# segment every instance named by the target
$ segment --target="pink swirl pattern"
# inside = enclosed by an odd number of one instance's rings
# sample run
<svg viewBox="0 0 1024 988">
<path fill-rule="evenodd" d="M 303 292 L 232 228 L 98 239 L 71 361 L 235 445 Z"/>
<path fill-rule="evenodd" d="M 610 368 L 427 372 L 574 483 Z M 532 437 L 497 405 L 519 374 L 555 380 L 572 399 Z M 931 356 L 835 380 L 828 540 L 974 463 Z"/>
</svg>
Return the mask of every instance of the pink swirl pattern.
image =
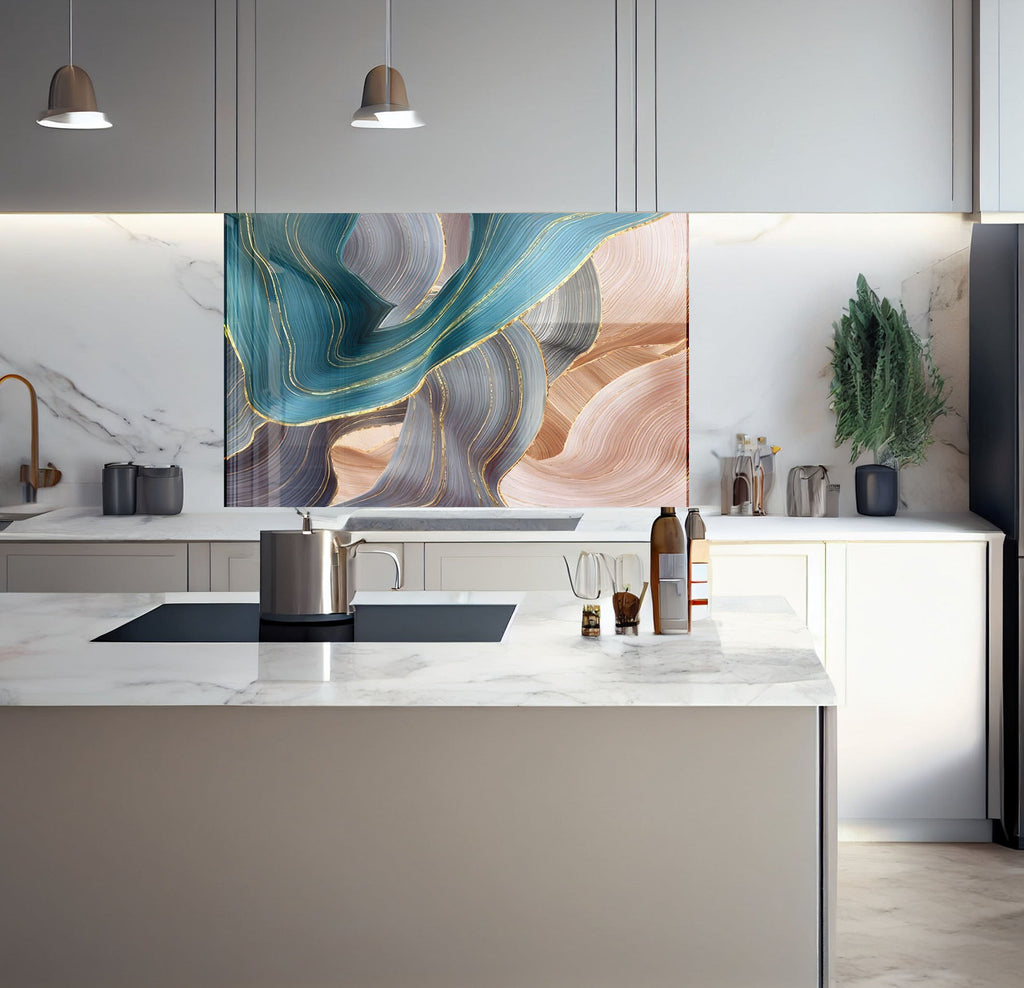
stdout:
<svg viewBox="0 0 1024 988">
<path fill-rule="evenodd" d="M 688 354 L 684 352 L 639 366 L 613 379 L 582 411 L 570 429 L 562 452 L 543 460 L 525 457 L 500 481 L 500 492 L 506 504 L 559 506 L 600 505 L 647 506 L 688 502 L 688 441 L 686 417 L 680 415 L 680 394 L 685 394 Z"/>
</svg>

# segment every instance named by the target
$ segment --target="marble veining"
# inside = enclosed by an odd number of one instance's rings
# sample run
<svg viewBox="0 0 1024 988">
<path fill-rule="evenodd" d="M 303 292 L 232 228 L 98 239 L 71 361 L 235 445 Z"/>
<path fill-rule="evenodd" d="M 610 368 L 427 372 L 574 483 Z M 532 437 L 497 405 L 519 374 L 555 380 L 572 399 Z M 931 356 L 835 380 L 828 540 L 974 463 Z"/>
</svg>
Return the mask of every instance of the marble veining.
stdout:
<svg viewBox="0 0 1024 988">
<path fill-rule="evenodd" d="M 222 412 L 223 241 L 221 216 L 34 215 L 0 217 L 0 267 L 7 322 L 12 328 L 0 345 L 0 372 L 20 372 L 36 385 L 40 406 L 40 452 L 42 461 L 52 460 L 65 474 L 59 486 L 40 491 L 40 502 L 55 505 L 99 505 L 102 463 L 128 459 L 152 463 L 178 462 L 184 469 L 186 510 L 202 505 L 213 508 L 222 502 L 223 417 Z M 16 464 L 27 457 L 28 420 L 21 395 L 0 396 L 0 504 L 19 498 Z M 54 291 L 53 271 L 60 271 L 60 291 Z"/>
<path fill-rule="evenodd" d="M 968 340 L 966 262 L 972 224 L 956 215 L 693 214 L 690 219 L 691 378 L 690 383 L 690 496 L 693 504 L 716 505 L 720 502 L 718 462 L 713 454 L 731 455 L 737 432 L 766 436 L 783 449 L 777 461 L 778 477 L 767 506 L 774 515 L 785 512 L 785 479 L 790 468 L 803 464 L 824 464 L 841 488 L 840 513 L 854 514 L 854 470 L 848 445 L 837 449 L 834 444 L 834 417 L 828 408 L 832 327 L 854 290 L 859 271 L 880 295 L 903 300 L 914 329 L 932 337 L 939 370 L 950 380 L 953 414 L 939 421 L 926 464 L 906 468 L 901 474 L 902 495 L 911 511 L 964 511 L 968 506 L 965 411 Z"/>
<path fill-rule="evenodd" d="M 1007 988 L 1020 984 L 1024 961 L 1024 942 L 1020 923 L 1024 912 L 1024 856 L 1018 851 L 986 844 L 842 843 L 839 847 L 835 978 L 840 988 L 896 988 L 917 984 L 940 988 Z"/>
<path fill-rule="evenodd" d="M 782 601 L 724 599 L 716 603 L 714 618 L 697 623 L 692 636 L 615 636 L 607 605 L 604 632 L 598 640 L 580 637 L 580 603 L 567 594 L 462 592 L 449 596 L 465 603 L 519 602 L 517 611 L 502 643 L 209 644 L 95 643 L 90 640 L 164 602 L 257 599 L 253 594 L 80 595 L 0 594 L 0 692 L 6 705 L 206 705 L 391 706 L 795 706 L 835 704 L 835 692 L 805 628 Z M 416 600 L 415 592 L 389 596 Z"/>
</svg>

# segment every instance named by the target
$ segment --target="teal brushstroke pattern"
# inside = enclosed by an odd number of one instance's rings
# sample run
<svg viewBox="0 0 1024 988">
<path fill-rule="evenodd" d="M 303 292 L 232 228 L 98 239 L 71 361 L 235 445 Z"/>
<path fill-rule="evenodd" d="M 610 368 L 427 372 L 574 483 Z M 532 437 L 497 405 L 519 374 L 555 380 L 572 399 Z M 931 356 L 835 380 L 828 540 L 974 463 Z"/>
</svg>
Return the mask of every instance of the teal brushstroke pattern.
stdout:
<svg viewBox="0 0 1024 988">
<path fill-rule="evenodd" d="M 528 450 L 543 422 L 548 385 L 594 344 L 601 321 L 599 283 L 592 261 L 588 260 L 570 279 L 524 317 L 472 349 L 433 369 L 409 402 L 395 451 L 378 482 L 362 495 L 344 503 L 348 506 L 491 506 L 503 504 L 498 484 Z"/>
<path fill-rule="evenodd" d="M 439 290 L 401 322 L 385 325 L 393 306 L 344 264 L 343 258 L 359 214 L 228 214 L 225 233 L 227 333 L 244 371 L 246 401 L 263 417 L 283 424 L 302 425 L 366 412 L 402 401 L 418 390 L 431 370 L 494 335 L 554 291 L 579 268 L 606 237 L 649 222 L 660 214 L 575 213 L 571 214 L 473 214 L 468 255 L 465 262 Z"/>
</svg>

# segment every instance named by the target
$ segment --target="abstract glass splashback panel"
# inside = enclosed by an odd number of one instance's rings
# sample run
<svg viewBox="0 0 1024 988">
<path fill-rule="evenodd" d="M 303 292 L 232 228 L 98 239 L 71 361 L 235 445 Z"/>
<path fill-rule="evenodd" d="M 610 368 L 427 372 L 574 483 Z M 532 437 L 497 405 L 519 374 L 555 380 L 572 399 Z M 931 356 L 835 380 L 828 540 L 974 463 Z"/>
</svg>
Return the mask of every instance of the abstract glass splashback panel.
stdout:
<svg viewBox="0 0 1024 988">
<path fill-rule="evenodd" d="M 225 217 L 226 319 L 226 504 L 233 506 L 641 506 L 688 503 L 688 231 L 686 214 L 511 214 L 230 214 Z"/>
</svg>

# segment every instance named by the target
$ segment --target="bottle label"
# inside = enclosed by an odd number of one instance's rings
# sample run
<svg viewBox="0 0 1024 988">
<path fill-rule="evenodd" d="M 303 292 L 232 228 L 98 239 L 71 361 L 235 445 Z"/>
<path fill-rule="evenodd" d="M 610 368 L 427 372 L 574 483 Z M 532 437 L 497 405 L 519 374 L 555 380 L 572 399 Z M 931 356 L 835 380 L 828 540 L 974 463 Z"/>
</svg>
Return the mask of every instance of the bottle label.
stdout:
<svg viewBox="0 0 1024 988">
<path fill-rule="evenodd" d="M 659 582 L 658 587 L 660 620 L 662 633 L 676 633 L 685 632 L 688 627 L 688 587 L 686 557 L 684 553 L 663 553 L 658 555 Z"/>
<path fill-rule="evenodd" d="M 686 556 L 682 553 L 660 553 L 658 556 L 659 570 L 658 574 L 660 582 L 685 581 L 687 577 L 686 570 Z"/>
</svg>

